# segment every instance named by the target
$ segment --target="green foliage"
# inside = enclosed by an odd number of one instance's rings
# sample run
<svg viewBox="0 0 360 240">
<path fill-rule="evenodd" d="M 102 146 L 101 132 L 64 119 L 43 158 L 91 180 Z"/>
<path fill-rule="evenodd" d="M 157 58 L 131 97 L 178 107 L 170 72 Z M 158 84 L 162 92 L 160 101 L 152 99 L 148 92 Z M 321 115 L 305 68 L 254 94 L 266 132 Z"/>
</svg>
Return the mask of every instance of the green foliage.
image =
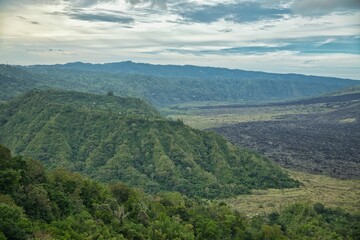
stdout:
<svg viewBox="0 0 360 240">
<path fill-rule="evenodd" d="M 16 189 L 20 179 L 20 175 L 18 171 L 11 169 L 7 169 L 5 170 L 0 170 L 0 193 L 8 192 L 12 192 L 13 191 Z"/>
<path fill-rule="evenodd" d="M 8 156 L 8 150 L 0 145 L 0 168 L 4 170 L 14 170 L 21 171 L 21 177 L 15 190 L 4 191 L 0 198 L 0 239 L 140 239 L 160 240 L 175 239 L 193 240 L 198 239 L 224 240 L 233 239 L 356 239 L 360 236 L 359 227 L 360 219 L 359 215 L 351 215 L 340 210 L 323 208 L 320 214 L 315 211 L 318 207 L 305 204 L 298 204 L 290 206 L 280 213 L 274 213 L 268 216 L 258 216 L 251 219 L 231 210 L 225 203 L 215 204 L 201 200 L 195 200 L 175 192 L 165 192 L 155 195 L 148 195 L 138 190 L 130 188 L 121 183 L 106 185 L 85 178 L 79 174 L 60 169 L 49 173 L 42 171 L 41 165 L 37 163 L 36 172 L 32 166 L 36 161 Z M 7 156 L 7 161 L 3 161 L 2 156 Z"/>
<path fill-rule="evenodd" d="M 360 214 L 351 215 L 340 209 L 335 209 L 325 208 L 321 203 L 315 203 L 313 206 L 309 204 L 303 203 L 302 204 L 298 203 L 290 206 L 283 211 L 277 218 L 271 220 L 271 223 L 280 225 L 287 235 L 292 239 L 346 239 L 358 239 L 360 236 L 359 226 L 360 220 Z"/>
<path fill-rule="evenodd" d="M 62 167 L 84 173 L 101 181 L 110 182 L 119 180 L 132 186 L 143 188 L 146 192 L 177 191 L 190 196 L 196 195 L 209 198 L 224 197 L 245 193 L 252 189 L 296 187 L 299 183 L 289 178 L 280 168 L 260 156 L 245 150 L 240 150 L 216 134 L 199 131 L 191 128 L 178 121 L 170 121 L 160 117 L 156 111 L 140 100 L 119 98 L 114 96 L 100 96 L 81 93 L 53 91 L 33 91 L 3 106 L 7 110 L 0 113 L 6 120 L 6 124 L 0 126 L 0 142 L 9 146 L 17 153 L 39 159 L 49 168 Z M 16 173 L 12 172 L 7 180 L 16 184 Z M 34 166 L 33 174 L 40 174 L 41 170 Z M 12 112 L 8 116 L 5 112 Z"/>
<path fill-rule="evenodd" d="M 9 239 L 25 239 L 27 234 L 27 232 L 31 227 L 31 222 L 25 217 L 21 208 L 16 206 L 10 206 L 6 204 L 2 203 L 0 203 L 0 232 L 2 232 L 5 237 Z"/>
</svg>

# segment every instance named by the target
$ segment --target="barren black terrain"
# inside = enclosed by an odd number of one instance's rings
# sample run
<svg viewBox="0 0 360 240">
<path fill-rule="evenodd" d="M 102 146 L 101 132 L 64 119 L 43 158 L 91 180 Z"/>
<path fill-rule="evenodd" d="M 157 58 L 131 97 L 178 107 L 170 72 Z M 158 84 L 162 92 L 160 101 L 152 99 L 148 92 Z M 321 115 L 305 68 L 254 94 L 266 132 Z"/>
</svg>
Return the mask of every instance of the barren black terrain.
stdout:
<svg viewBox="0 0 360 240">
<path fill-rule="evenodd" d="M 360 96 L 352 94 L 339 97 L 330 97 L 322 98 L 322 103 L 329 111 L 319 113 L 288 115 L 281 116 L 273 120 L 265 121 L 246 122 L 234 124 L 211 129 L 225 136 L 237 145 L 255 150 L 265 155 L 285 167 L 313 173 L 319 173 L 341 178 L 360 178 Z M 314 101 L 308 100 L 302 102 L 306 107 L 311 108 L 319 104 L 319 99 L 314 99 Z M 353 96 L 357 96 L 356 100 Z"/>
</svg>

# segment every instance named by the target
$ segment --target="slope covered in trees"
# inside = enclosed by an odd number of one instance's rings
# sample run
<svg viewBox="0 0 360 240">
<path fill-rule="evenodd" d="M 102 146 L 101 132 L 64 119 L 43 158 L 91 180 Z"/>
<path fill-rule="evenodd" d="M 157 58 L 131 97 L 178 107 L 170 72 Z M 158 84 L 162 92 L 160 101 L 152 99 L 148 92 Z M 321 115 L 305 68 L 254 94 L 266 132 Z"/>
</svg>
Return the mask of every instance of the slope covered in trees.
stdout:
<svg viewBox="0 0 360 240">
<path fill-rule="evenodd" d="M 12 86 L 7 93 L 0 93 L 2 99 L 14 96 L 20 91 L 33 88 L 54 88 L 104 94 L 111 89 L 116 95 L 136 97 L 146 100 L 157 106 L 162 107 L 175 104 L 194 103 L 200 103 L 205 104 L 209 102 L 226 103 L 254 103 L 268 101 L 279 101 L 318 95 L 334 91 L 351 86 L 360 84 L 359 82 L 344 79 L 287 74 L 272 74 L 268 73 L 205 67 L 155 65 L 126 62 L 121 63 L 101 64 L 93 64 L 73 63 L 62 65 L 40 65 L 24 67 L 20 66 L 0 66 L 0 76 L 11 76 L 18 81 L 36 81 L 33 85 Z"/>
<path fill-rule="evenodd" d="M 23 93 L 33 88 L 38 86 L 38 80 L 35 80 L 29 72 L 24 71 L 17 67 L 6 65 L 0 65 L 0 83 L 1 87 L 0 96 L 0 100 L 7 100 Z"/>
<path fill-rule="evenodd" d="M 157 192 L 163 190 L 177 191 L 191 196 L 196 195 L 212 198 L 221 197 L 248 192 L 251 189 L 295 187 L 299 183 L 289 178 L 280 168 L 258 155 L 245 150 L 240 150 L 216 134 L 204 132 L 190 128 L 179 121 L 170 121 L 162 118 L 148 105 L 136 99 L 125 99 L 113 96 L 101 96 L 72 92 L 50 91 L 33 91 L 25 95 L 0 106 L 0 143 L 7 145 L 15 152 L 40 160 L 49 168 L 63 167 L 85 173 L 100 180 L 110 182 L 116 180 L 120 180 L 130 185 L 143 188 L 149 192 Z"/>
<path fill-rule="evenodd" d="M 296 204 L 288 207 L 279 213 L 275 212 L 267 216 L 257 216 L 250 219 L 232 210 L 223 203 L 218 204 L 210 203 L 200 200 L 193 200 L 174 192 L 166 192 L 155 195 L 148 195 L 119 183 L 105 185 L 85 178 L 79 174 L 73 173 L 63 170 L 57 170 L 47 173 L 39 162 L 21 157 L 12 157 L 8 149 L 0 145 L 0 239 L 80 239 L 148 239 L 152 240 L 171 239 L 182 239 L 186 240 L 203 239 L 219 240 L 236 239 L 356 239 L 360 236 L 360 216 L 349 214 L 340 210 L 329 209 L 318 203 L 312 206 L 308 204 Z"/>
</svg>

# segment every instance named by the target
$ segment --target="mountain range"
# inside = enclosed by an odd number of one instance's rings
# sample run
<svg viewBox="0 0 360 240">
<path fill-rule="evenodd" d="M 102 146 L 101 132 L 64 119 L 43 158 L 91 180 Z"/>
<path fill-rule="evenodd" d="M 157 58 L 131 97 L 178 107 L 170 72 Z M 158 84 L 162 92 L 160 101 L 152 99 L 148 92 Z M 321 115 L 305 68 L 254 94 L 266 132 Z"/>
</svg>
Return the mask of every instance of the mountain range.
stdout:
<svg viewBox="0 0 360 240">
<path fill-rule="evenodd" d="M 92 64 L 78 62 L 59 65 L 44 65 L 18 66 L 0 65 L 0 83 L 6 83 L 6 91 L 0 93 L 0 100 L 8 99 L 22 92 L 35 88 L 47 89 L 52 88 L 102 94 L 112 90 L 115 95 L 141 98 L 159 107 L 163 107 L 180 104 L 198 104 L 203 105 L 225 103 L 253 103 L 282 101 L 320 95 L 352 86 L 359 85 L 360 81 L 327 77 L 309 76 L 294 74 L 280 74 L 208 67 L 165 65 L 156 65 L 128 62 L 101 64 Z"/>
</svg>

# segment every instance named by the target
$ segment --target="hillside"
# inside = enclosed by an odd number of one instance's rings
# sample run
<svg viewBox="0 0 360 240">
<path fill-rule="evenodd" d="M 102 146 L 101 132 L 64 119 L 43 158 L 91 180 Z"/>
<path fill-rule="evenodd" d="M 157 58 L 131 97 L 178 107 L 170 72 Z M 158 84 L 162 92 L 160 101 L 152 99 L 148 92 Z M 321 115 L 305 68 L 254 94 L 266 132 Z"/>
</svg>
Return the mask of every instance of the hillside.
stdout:
<svg viewBox="0 0 360 240">
<path fill-rule="evenodd" d="M 48 173 L 41 164 L 37 161 L 20 157 L 12 157 L 8 149 L 0 145 L 0 238 L 21 240 L 30 239 L 73 239 L 77 240 L 88 239 L 147 239 L 151 240 L 166 239 L 182 239 L 186 240 L 203 239 L 219 240 L 236 239 L 335 239 L 356 239 L 359 235 L 359 215 L 347 213 L 339 209 L 326 208 L 322 203 L 309 204 L 299 203 L 289 206 L 279 213 L 275 212 L 270 214 L 253 218 L 248 218 L 237 211 L 235 212 L 224 203 L 216 204 L 201 200 L 193 200 L 174 192 L 167 192 L 156 195 L 149 195 L 120 183 L 105 185 L 86 178 L 81 175 L 63 170 L 56 170 Z"/>
<path fill-rule="evenodd" d="M 198 195 L 212 198 L 249 192 L 249 189 L 295 187 L 299 184 L 292 180 L 279 168 L 266 159 L 246 150 L 240 150 L 216 134 L 208 133 L 193 129 L 185 125 L 180 121 L 171 121 L 161 118 L 151 107 L 137 99 L 125 99 L 113 96 L 101 96 L 82 93 L 54 91 L 34 91 L 0 106 L 0 143 L 9 146 L 14 152 L 40 160 L 49 168 L 63 167 L 85 173 L 97 179 L 108 182 L 119 180 L 136 187 L 141 187 L 150 192 L 157 192 L 163 190 L 177 191 L 189 195 Z M 103 105 L 112 107 L 104 109 Z"/>
<path fill-rule="evenodd" d="M 343 89 L 327 94 L 329 96 L 335 96 L 344 95 L 360 93 L 360 85 L 354 85 L 356 86 L 352 86 L 348 88 Z"/>
<path fill-rule="evenodd" d="M 20 69 L 20 68 L 8 65 L 0 65 L 0 83 L 1 87 L 0 100 L 7 100 L 23 93 L 30 89 L 37 87 L 39 82 L 32 77 L 32 75 L 27 72 Z"/>
<path fill-rule="evenodd" d="M 248 71 L 237 69 L 231 69 L 215 67 L 204 67 L 189 65 L 158 65 L 142 63 L 137 63 L 130 61 L 120 62 L 100 64 L 95 64 L 78 62 L 48 66 L 35 65 L 34 67 L 58 67 L 66 69 L 92 71 L 98 72 L 125 73 L 164 77 L 170 77 L 179 76 L 187 78 L 204 79 L 216 79 L 220 80 L 225 79 L 243 79 L 247 80 L 251 79 L 258 80 L 264 79 L 295 81 L 309 81 L 313 83 L 323 83 L 325 80 L 329 82 L 335 83 L 342 79 L 329 77 L 309 76 L 298 74 L 282 74 L 270 73 L 255 71 Z"/>
<path fill-rule="evenodd" d="M 157 106 L 162 107 L 178 104 L 200 103 L 204 104 L 223 103 L 254 103 L 286 100 L 319 95 L 334 91 L 351 86 L 360 84 L 360 82 L 345 79 L 288 74 L 278 74 L 206 67 L 165 65 L 155 65 L 127 62 L 100 64 L 71 63 L 63 65 L 37 65 L 25 67 L 19 66 L 7 66 L 3 65 L 0 69 L 0 75 L 16 75 L 16 81 L 37 81 L 33 86 L 39 88 L 53 88 L 103 94 L 111 90 L 117 95 L 136 97 L 146 100 Z M 24 85 L 20 90 L 14 86 L 14 90 L 9 89 L 8 93 L 0 95 L 2 99 L 14 96 L 21 90 L 31 89 L 33 87 Z M 28 74 L 8 74 L 8 72 L 19 72 Z"/>
</svg>

